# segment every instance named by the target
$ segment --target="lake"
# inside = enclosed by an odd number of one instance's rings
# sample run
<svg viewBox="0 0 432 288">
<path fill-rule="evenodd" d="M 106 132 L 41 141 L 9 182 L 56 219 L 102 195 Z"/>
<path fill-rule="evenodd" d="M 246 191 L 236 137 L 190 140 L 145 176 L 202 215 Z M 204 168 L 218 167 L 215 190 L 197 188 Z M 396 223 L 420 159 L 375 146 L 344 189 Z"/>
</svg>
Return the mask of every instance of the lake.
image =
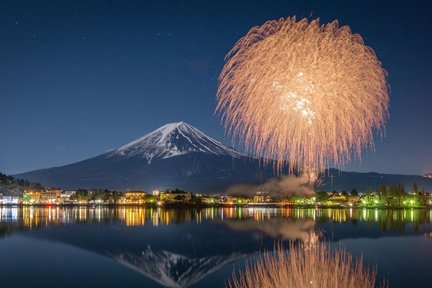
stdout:
<svg viewBox="0 0 432 288">
<path fill-rule="evenodd" d="M 240 208 L 170 209 L 134 207 L 0 207 L 0 279 L 2 287 L 204 287 L 222 287 L 234 269 L 243 269 L 245 261 L 258 255 L 260 251 L 273 249 L 275 242 L 286 241 L 308 241 L 316 230 L 334 246 L 342 246 L 356 255 L 362 255 L 366 265 L 378 267 L 378 279 L 387 279 L 390 287 L 432 287 L 432 276 L 428 273 L 432 260 L 432 238 L 427 237 L 432 230 L 432 211 L 411 209 L 406 210 L 349 209 L 253 208 L 246 207 Z"/>
</svg>

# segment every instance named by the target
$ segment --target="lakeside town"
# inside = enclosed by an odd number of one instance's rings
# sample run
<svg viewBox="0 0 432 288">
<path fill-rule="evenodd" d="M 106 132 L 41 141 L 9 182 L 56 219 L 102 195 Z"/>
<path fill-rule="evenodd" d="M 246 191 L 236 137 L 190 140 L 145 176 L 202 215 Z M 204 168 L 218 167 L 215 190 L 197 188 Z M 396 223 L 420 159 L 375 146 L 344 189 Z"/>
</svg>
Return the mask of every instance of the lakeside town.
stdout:
<svg viewBox="0 0 432 288">
<path fill-rule="evenodd" d="M 359 192 L 354 188 L 350 191 L 325 191 L 311 192 L 300 194 L 295 192 L 282 194 L 255 188 L 250 191 L 246 191 L 228 194 L 214 194 L 194 193 L 180 189 L 154 190 L 150 192 L 141 190 L 112 191 L 107 189 L 84 189 L 68 190 L 57 187 L 51 187 L 47 188 L 38 183 L 33 183 L 0 173 L 0 205 L 19 205 L 28 206 L 47 205 L 51 206 L 72 205 L 131 205 L 155 207 L 172 206 L 176 207 L 191 206 L 215 207 L 222 206 L 278 206 L 309 207 L 329 207 L 342 208 L 346 207 L 375 208 L 432 208 L 432 193 L 420 188 L 415 181 L 407 192 L 405 185 L 400 184 L 387 186 L 383 185 L 373 191 Z"/>
<path fill-rule="evenodd" d="M 318 192 L 308 195 L 294 195 L 281 198 L 276 198 L 266 191 L 258 191 L 248 195 L 199 194 L 195 194 L 190 192 L 178 189 L 170 189 L 162 191 L 156 190 L 149 192 L 138 190 L 131 190 L 122 192 L 98 189 L 88 190 L 83 189 L 73 190 L 63 190 L 59 188 L 48 188 L 37 190 L 26 190 L 20 195 L 0 195 L 0 205 L 132 205 L 155 206 L 297 206 L 312 207 L 316 206 L 329 207 L 352 207 L 405 208 L 432 208 L 432 193 L 420 191 L 414 182 L 412 191 L 408 193 L 402 185 L 388 186 L 383 186 L 375 191 L 360 194 L 355 188 L 348 192 L 344 191 Z"/>
</svg>

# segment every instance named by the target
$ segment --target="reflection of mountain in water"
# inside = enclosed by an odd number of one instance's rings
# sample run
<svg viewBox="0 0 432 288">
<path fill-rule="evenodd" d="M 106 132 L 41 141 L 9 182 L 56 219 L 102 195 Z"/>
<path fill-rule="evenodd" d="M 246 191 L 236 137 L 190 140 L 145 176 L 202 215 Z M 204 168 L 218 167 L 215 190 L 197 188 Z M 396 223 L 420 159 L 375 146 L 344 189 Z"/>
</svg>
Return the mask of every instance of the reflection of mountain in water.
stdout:
<svg viewBox="0 0 432 288">
<path fill-rule="evenodd" d="M 204 285 L 202 280 L 218 270 L 228 278 L 232 270 L 228 265 L 235 260 L 253 255 L 259 251 L 273 249 L 275 240 L 294 240 L 308 241 L 314 230 L 323 231 L 329 241 L 337 241 L 347 238 L 372 238 L 420 234 L 431 230 L 432 212 L 425 210 L 323 209 L 228 208 L 214 209 L 154 209 L 121 207 L 115 208 L 59 208 L 34 208 L 0 208 L 0 234 L 9 235 L 16 233 L 32 238 L 63 243 L 105 256 L 149 278 L 166 287 L 184 287 L 194 285 Z"/>
<path fill-rule="evenodd" d="M 242 257 L 241 253 L 223 256 L 218 255 L 207 257 L 191 258 L 187 256 L 174 253 L 167 251 L 153 252 L 149 245 L 146 250 L 142 252 L 142 256 L 130 253 L 121 254 L 116 256 L 111 256 L 120 263 L 152 279 L 162 285 L 168 287 L 187 287 L 196 283 L 210 274 L 224 266 Z"/>
<path fill-rule="evenodd" d="M 238 251 L 228 255 L 223 254 L 203 257 L 190 257 L 183 255 L 170 252 L 165 250 L 154 252 L 149 245 L 146 250 L 139 255 L 130 253 L 125 253 L 111 256 L 119 262 L 126 266 L 143 274 L 161 284 L 167 287 L 187 287 L 197 282 L 218 269 L 246 255 L 246 252 Z M 311 243 L 316 240 L 315 229 L 315 223 L 312 219 L 294 221 L 289 219 L 279 218 L 273 218 L 262 223 L 252 219 L 236 220 L 227 220 L 223 222 L 230 230 L 249 234 L 255 232 L 259 232 L 270 239 L 277 239 L 294 241 L 299 240 L 306 243 Z"/>
<path fill-rule="evenodd" d="M 73 224 L 66 226 L 56 226 L 49 229 L 42 229 L 27 231 L 26 235 L 40 239 L 65 243 L 77 247 L 105 256 L 153 280 L 164 287 L 188 287 L 197 283 L 211 274 L 238 259 L 252 255 L 258 251 L 264 246 L 268 250 L 272 248 L 273 239 L 269 237 L 262 239 L 253 238 L 247 233 L 232 231 L 223 225 L 201 225 L 194 223 L 183 225 L 174 225 L 159 227 L 144 226 L 138 227 L 127 227 L 120 224 L 102 224 Z"/>
</svg>

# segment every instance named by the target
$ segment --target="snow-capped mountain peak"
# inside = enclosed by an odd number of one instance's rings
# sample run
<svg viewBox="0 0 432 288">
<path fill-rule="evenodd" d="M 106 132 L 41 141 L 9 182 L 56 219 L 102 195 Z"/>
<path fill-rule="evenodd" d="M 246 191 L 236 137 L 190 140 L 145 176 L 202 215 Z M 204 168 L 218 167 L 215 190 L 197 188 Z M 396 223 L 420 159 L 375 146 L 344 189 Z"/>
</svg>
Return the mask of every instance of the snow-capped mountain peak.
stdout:
<svg viewBox="0 0 432 288">
<path fill-rule="evenodd" d="M 244 155 L 235 150 L 210 137 L 191 125 L 185 122 L 176 122 L 167 124 L 148 134 L 121 147 L 109 153 L 108 157 L 115 156 L 129 157 L 134 156 L 141 156 L 147 159 L 149 164 L 154 159 L 164 159 L 181 155 L 193 152 L 198 152 L 217 155 L 224 155 L 237 158 Z"/>
</svg>

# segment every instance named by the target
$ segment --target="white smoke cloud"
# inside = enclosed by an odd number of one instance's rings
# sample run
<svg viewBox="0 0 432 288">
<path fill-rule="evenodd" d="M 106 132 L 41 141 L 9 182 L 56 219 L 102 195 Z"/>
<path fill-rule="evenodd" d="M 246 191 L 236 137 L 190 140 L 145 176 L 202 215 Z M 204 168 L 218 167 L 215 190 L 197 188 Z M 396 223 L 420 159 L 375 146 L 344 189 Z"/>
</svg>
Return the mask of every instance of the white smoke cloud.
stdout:
<svg viewBox="0 0 432 288">
<path fill-rule="evenodd" d="M 315 193 L 313 187 L 314 186 L 309 180 L 308 176 L 302 175 L 304 176 L 286 176 L 279 178 L 273 178 L 260 185 L 256 185 L 240 184 L 229 187 L 226 191 L 227 195 L 238 196 L 253 196 L 257 194 L 257 192 L 266 192 L 268 196 L 275 198 L 280 198 L 294 196 L 299 196 L 312 195 Z"/>
</svg>

